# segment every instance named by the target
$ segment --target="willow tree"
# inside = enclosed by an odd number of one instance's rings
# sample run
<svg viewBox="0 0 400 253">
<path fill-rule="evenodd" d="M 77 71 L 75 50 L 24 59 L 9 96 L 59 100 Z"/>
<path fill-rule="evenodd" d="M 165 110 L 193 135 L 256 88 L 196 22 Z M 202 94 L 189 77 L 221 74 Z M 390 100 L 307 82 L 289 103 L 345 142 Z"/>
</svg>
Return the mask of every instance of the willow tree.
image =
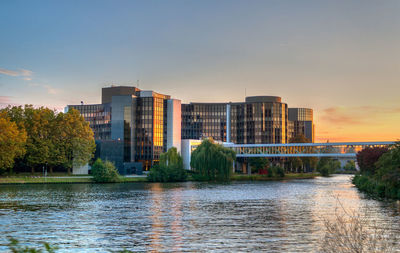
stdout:
<svg viewBox="0 0 400 253">
<path fill-rule="evenodd" d="M 206 139 L 191 153 L 191 167 L 194 168 L 197 178 L 201 180 L 218 181 L 228 181 L 233 167 L 233 162 L 237 156 L 234 151 L 221 145 L 217 144 L 211 139 Z"/>
</svg>

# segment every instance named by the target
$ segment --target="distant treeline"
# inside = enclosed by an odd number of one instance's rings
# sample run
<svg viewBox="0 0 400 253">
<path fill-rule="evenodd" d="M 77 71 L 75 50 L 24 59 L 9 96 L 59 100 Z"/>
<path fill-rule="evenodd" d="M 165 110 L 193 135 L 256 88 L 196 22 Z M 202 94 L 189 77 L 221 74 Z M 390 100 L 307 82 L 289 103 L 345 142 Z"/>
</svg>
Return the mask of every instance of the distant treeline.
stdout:
<svg viewBox="0 0 400 253">
<path fill-rule="evenodd" d="M 38 170 L 42 171 L 42 168 L 46 168 L 51 173 L 55 170 L 71 173 L 71 169 L 74 165 L 79 166 L 86 164 L 93 156 L 95 149 L 95 144 L 92 130 L 84 119 L 77 110 L 71 109 L 67 113 L 63 113 L 44 107 L 35 108 L 31 105 L 25 105 L 24 107 L 18 106 L 8 107 L 0 110 L 0 173 L 26 172 L 29 171 L 33 173 Z"/>
</svg>

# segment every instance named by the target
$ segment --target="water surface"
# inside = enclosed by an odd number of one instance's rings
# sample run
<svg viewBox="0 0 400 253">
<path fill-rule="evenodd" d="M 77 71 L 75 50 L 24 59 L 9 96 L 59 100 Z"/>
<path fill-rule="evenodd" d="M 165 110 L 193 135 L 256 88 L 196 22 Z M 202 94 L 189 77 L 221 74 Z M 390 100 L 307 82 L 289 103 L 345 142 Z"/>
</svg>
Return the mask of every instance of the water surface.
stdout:
<svg viewBox="0 0 400 253">
<path fill-rule="evenodd" d="M 215 251 L 228 252 L 226 251 L 312 252 L 317 250 L 324 231 L 323 220 L 333 217 L 339 201 L 347 211 L 355 210 L 368 216 L 370 220 L 384 226 L 389 226 L 395 231 L 400 231 L 400 204 L 396 202 L 382 202 L 371 199 L 358 192 L 350 182 L 350 176 L 340 175 L 334 177 L 278 182 L 237 182 L 226 184 L 195 183 L 191 182 L 174 184 L 156 184 L 136 183 L 99 185 L 93 184 L 39 185 L 0 185 L 0 251 L 6 251 L 7 236 L 11 236 L 21 241 L 36 245 L 43 241 L 60 246 L 60 252 L 106 252 L 112 250 L 128 249 L 134 251 L 189 251 L 194 252 Z"/>
</svg>

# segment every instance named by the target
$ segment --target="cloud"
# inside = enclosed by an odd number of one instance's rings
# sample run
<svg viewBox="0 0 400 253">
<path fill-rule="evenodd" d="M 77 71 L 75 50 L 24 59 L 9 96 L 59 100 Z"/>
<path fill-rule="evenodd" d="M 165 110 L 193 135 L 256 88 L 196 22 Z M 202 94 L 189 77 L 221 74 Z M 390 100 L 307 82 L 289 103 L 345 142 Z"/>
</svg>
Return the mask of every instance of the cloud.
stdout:
<svg viewBox="0 0 400 253">
<path fill-rule="evenodd" d="M 11 102 L 11 97 L 9 96 L 0 96 L 0 104 L 10 104 Z"/>
<path fill-rule="evenodd" d="M 33 83 L 29 83 L 28 85 L 32 87 L 40 87 L 46 90 L 48 94 L 54 95 L 57 94 L 58 94 L 62 91 L 60 90 L 55 88 L 50 85 L 45 84 Z"/>
<path fill-rule="evenodd" d="M 0 74 L 2 74 L 10 76 L 18 76 L 19 74 L 18 72 L 14 71 L 1 68 L 0 69 Z"/>
<path fill-rule="evenodd" d="M 0 74 L 16 77 L 20 77 L 24 80 L 27 81 L 31 81 L 32 79 L 33 72 L 29 70 L 24 69 L 20 69 L 16 71 L 0 68 Z"/>
<path fill-rule="evenodd" d="M 356 125 L 365 124 L 370 121 L 382 116 L 390 114 L 396 114 L 400 113 L 400 107 L 389 107 L 360 106 L 356 107 L 333 107 L 323 110 L 321 117 L 321 120 L 327 123 L 337 125 Z"/>
</svg>

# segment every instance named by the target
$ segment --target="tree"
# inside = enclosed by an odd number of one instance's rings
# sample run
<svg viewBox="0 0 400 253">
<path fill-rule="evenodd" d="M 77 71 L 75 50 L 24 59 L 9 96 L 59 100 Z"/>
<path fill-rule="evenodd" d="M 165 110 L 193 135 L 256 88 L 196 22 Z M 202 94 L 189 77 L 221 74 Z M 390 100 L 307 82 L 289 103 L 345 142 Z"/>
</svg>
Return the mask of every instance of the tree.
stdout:
<svg viewBox="0 0 400 253">
<path fill-rule="evenodd" d="M 147 177 L 149 181 L 154 182 L 177 182 L 186 181 L 187 177 L 186 171 L 183 167 L 183 162 L 181 157 L 176 148 L 172 147 L 166 152 L 161 155 L 159 164 L 152 167 Z"/>
<path fill-rule="evenodd" d="M 389 148 L 388 152 L 382 154 L 376 164 L 377 168 L 376 175 L 376 179 L 388 185 L 389 189 L 396 189 L 398 192 L 398 198 L 400 198 L 400 142 L 397 142 Z"/>
<path fill-rule="evenodd" d="M 360 172 L 363 174 L 367 174 L 374 175 L 376 171 L 376 166 L 375 164 L 378 160 L 384 153 L 388 152 L 388 148 L 384 147 L 367 147 L 357 153 L 357 162 L 360 168 Z"/>
<path fill-rule="evenodd" d="M 87 163 L 93 156 L 95 148 L 93 133 L 89 125 L 79 113 L 76 109 L 72 109 L 67 113 L 58 113 L 54 110 L 43 107 L 35 108 L 31 105 L 25 105 L 24 107 L 20 106 L 8 107 L 2 110 L 18 127 L 22 131 L 26 131 L 27 136 L 26 145 L 26 152 L 24 156 L 21 160 L 23 165 L 31 167 L 32 174 L 37 167 L 48 166 L 51 172 L 54 167 L 61 166 L 68 169 L 68 174 L 73 166 L 81 166 Z"/>
<path fill-rule="evenodd" d="M 251 157 L 249 160 L 249 161 L 251 168 L 255 170 L 255 172 L 260 172 L 260 170 L 265 169 L 269 167 L 269 162 L 268 158 L 262 157 Z"/>
<path fill-rule="evenodd" d="M 195 177 L 199 180 L 222 181 L 226 181 L 230 180 L 230 176 L 233 166 L 233 162 L 236 157 L 236 155 L 234 151 L 221 145 L 217 144 L 216 145 L 212 139 L 206 139 L 191 153 L 191 166 L 195 171 Z"/>
<path fill-rule="evenodd" d="M 15 158 L 20 157 L 25 153 L 26 133 L 24 129 L 18 129 L 17 124 L 11 121 L 10 120 L 5 112 L 0 112 L 0 172 L 13 167 Z"/>
<path fill-rule="evenodd" d="M 344 165 L 344 170 L 347 171 L 355 171 L 356 169 L 355 162 L 351 160 L 347 161 L 347 162 L 345 166 Z"/>
<path fill-rule="evenodd" d="M 59 152 L 60 156 L 60 161 L 63 161 L 63 165 L 67 168 L 69 174 L 73 166 L 82 166 L 89 162 L 93 157 L 95 149 L 94 135 L 92 130 L 89 125 L 80 114 L 78 110 L 72 109 L 66 113 L 61 115 L 61 119 L 59 119 L 61 123 L 60 128 L 59 139 L 57 142 L 58 148 L 60 148 Z"/>
<path fill-rule="evenodd" d="M 107 161 L 103 162 L 100 158 L 96 160 L 92 166 L 91 173 L 93 177 L 93 180 L 98 183 L 111 183 L 118 182 L 119 180 L 119 174 L 114 165 L 114 164 L 109 161 Z"/>
<path fill-rule="evenodd" d="M 300 170 L 304 171 L 306 169 L 310 170 L 314 170 L 317 164 L 318 160 L 316 157 L 300 157 L 302 158 L 297 157 L 293 157 L 288 159 L 290 164 L 292 165 L 293 170 L 293 166 L 296 170 Z M 290 138 L 289 143 L 310 143 L 311 141 L 302 134 L 300 134 Z"/>
<path fill-rule="evenodd" d="M 339 161 L 337 159 L 333 159 L 329 157 L 321 157 L 317 165 L 317 170 L 321 175 L 326 177 L 340 169 L 341 165 Z"/>
</svg>

